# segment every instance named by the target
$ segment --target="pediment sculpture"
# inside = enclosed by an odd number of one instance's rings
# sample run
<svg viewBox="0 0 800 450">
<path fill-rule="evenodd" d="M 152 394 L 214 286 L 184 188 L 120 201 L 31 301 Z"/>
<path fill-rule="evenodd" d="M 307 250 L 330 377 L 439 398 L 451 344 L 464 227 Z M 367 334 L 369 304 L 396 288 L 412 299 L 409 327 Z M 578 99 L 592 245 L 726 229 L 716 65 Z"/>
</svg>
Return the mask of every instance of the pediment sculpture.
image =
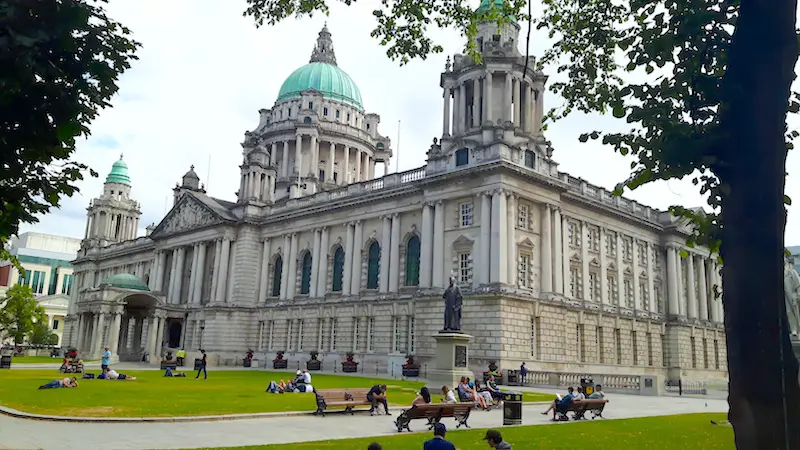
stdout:
<svg viewBox="0 0 800 450">
<path fill-rule="evenodd" d="M 221 222 L 211 211 L 191 198 L 190 196 L 186 196 L 176 207 L 172 209 L 154 234 L 161 235 L 173 234 L 192 230 Z"/>
</svg>

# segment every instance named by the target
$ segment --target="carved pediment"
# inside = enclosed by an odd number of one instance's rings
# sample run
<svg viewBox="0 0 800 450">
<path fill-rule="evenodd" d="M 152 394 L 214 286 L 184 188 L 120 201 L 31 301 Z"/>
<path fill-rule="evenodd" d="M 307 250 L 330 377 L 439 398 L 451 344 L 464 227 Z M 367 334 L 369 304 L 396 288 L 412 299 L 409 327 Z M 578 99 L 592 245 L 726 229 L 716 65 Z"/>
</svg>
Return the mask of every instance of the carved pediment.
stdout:
<svg viewBox="0 0 800 450">
<path fill-rule="evenodd" d="M 452 248 L 457 249 L 470 250 L 475 242 L 465 235 L 461 235 L 453 241 Z"/>
<path fill-rule="evenodd" d="M 526 237 L 518 244 L 518 245 L 527 249 L 530 250 L 534 248 L 534 244 L 530 238 Z"/>
<path fill-rule="evenodd" d="M 581 262 L 581 260 L 580 256 L 576 253 L 572 255 L 569 260 L 572 262 Z"/>
<path fill-rule="evenodd" d="M 190 231 L 222 223 L 224 220 L 199 201 L 195 199 L 190 195 L 184 195 L 178 203 L 169 212 L 152 233 L 151 237 L 156 238 Z"/>
<path fill-rule="evenodd" d="M 592 258 L 589 263 L 591 267 L 600 267 L 600 265 L 596 258 Z"/>
</svg>

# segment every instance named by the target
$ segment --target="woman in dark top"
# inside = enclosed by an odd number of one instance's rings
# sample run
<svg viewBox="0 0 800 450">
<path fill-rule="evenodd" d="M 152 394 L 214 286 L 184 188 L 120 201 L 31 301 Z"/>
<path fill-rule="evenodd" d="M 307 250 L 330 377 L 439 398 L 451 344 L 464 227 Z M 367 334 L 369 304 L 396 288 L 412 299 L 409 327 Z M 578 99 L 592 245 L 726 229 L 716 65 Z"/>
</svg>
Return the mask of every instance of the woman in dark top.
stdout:
<svg viewBox="0 0 800 450">
<path fill-rule="evenodd" d="M 427 404 L 431 403 L 431 396 L 428 387 L 422 387 L 417 397 L 412 401 L 412 405 L 423 404 Z"/>
<path fill-rule="evenodd" d="M 207 379 L 207 368 L 206 370 L 207 362 L 207 356 L 205 351 L 201 349 L 202 357 L 201 364 L 199 368 L 196 377 L 197 380 L 199 377 L 201 372 L 205 373 L 204 374 L 204 379 Z"/>
</svg>

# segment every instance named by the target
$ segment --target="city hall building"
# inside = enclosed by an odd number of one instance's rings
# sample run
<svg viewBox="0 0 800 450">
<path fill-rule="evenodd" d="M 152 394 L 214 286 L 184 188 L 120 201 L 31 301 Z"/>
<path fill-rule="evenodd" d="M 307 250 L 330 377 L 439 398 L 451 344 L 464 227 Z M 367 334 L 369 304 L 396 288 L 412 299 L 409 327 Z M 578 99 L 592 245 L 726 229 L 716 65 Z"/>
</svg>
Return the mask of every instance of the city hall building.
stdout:
<svg viewBox="0 0 800 450">
<path fill-rule="evenodd" d="M 227 364 L 254 348 L 258 359 L 270 361 L 277 351 L 285 351 L 287 359 L 305 361 L 313 350 L 325 361 L 342 360 L 347 352 L 354 352 L 356 361 L 386 370 L 401 365 L 408 353 L 430 363 L 437 333 L 443 325 L 443 292 L 452 275 L 464 294 L 462 330 L 474 337 L 470 347 L 472 370 L 483 371 L 490 360 L 507 370 L 526 362 L 530 370 L 610 374 L 652 374 L 689 379 L 725 379 L 726 352 L 721 301 L 711 293 L 720 282 L 716 261 L 705 248 L 685 248 L 688 227 L 668 214 L 611 193 L 560 170 L 541 128 L 547 76 L 532 69 L 517 49 L 519 26 L 481 23 L 477 39 L 483 63 L 459 54 L 447 63 L 440 82 L 444 96 L 442 133 L 429 148 L 424 167 L 376 178 L 374 169 L 392 158 L 391 140 L 379 132 L 380 116 L 366 111 L 357 85 L 338 64 L 328 28 L 322 28 L 308 64 L 289 74 L 272 108 L 261 110 L 258 128 L 245 133 L 240 187 L 234 199 L 209 197 L 192 169 L 174 191 L 174 205 L 159 224 L 147 228 L 147 236 L 136 236 L 141 207 L 135 200 L 131 175 L 122 159 L 114 163 L 101 195 L 89 204 L 85 238 L 74 265 L 77 289 L 73 289 L 65 339 L 85 354 L 96 356 L 106 344 L 123 360 L 140 360 L 146 352 L 154 362 L 166 349 L 208 350 L 212 360 Z"/>
</svg>

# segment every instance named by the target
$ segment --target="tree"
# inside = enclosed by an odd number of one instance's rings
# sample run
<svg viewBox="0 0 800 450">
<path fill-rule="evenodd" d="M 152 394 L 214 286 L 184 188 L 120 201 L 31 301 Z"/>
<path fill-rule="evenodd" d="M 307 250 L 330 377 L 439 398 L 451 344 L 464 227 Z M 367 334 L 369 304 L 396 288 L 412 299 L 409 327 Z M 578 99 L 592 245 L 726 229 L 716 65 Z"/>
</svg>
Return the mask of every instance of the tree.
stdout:
<svg viewBox="0 0 800 450">
<path fill-rule="evenodd" d="M 37 323 L 44 323 L 46 328 L 47 321 L 44 310 L 37 302 L 30 287 L 18 284 L 8 290 L 4 299 L 5 302 L 0 310 L 0 333 L 8 337 L 13 338 L 15 344 L 20 344 L 24 342 L 26 337 L 30 336 L 34 330 Z"/>
<path fill-rule="evenodd" d="M 738 448 L 800 449 L 800 389 L 797 363 L 788 337 L 782 278 L 786 197 L 784 193 L 786 155 L 797 132 L 786 132 L 787 113 L 800 111 L 800 96 L 790 91 L 799 50 L 795 24 L 797 0 L 543 0 L 543 13 L 534 22 L 556 40 L 541 60 L 569 77 L 550 86 L 550 90 L 563 98 L 564 104 L 548 113 L 548 120 L 559 120 L 574 111 L 608 113 L 633 125 L 629 132 L 613 134 L 589 129 L 579 140 L 600 139 L 620 154 L 634 157 L 631 177 L 617 187 L 616 194 L 656 180 L 689 177 L 709 199 L 712 213 L 700 215 L 677 206 L 671 213 L 692 219 L 696 230 L 687 245 L 703 244 L 718 251 L 723 264 L 723 294 L 728 354 L 730 419 Z M 374 11 L 379 24 L 372 34 L 388 47 L 387 54 L 403 62 L 441 50 L 424 34 L 428 25 L 456 26 L 468 36 L 474 35 L 476 17 L 466 15 L 463 0 L 420 2 L 397 0 Z M 294 14 L 299 16 L 328 11 L 324 0 L 249 0 L 245 14 L 253 16 L 257 24 L 272 23 Z M 516 1 L 502 7 L 501 16 L 509 9 L 520 20 L 535 20 L 520 13 L 521 5 Z"/>
<path fill-rule="evenodd" d="M 45 345 L 57 345 L 59 338 L 57 334 L 53 333 L 47 322 L 46 317 L 45 320 L 38 321 L 34 324 L 32 329 L 28 336 L 28 341 L 30 344 Z"/>
<path fill-rule="evenodd" d="M 129 67 L 139 43 L 129 38 L 130 31 L 107 16 L 102 6 L 107 0 L 76 0 L 36 1 L 10 0 L 0 3 L 0 123 L 0 142 L 3 150 L 0 154 L 0 258 L 15 260 L 3 247 L 9 237 L 18 233 L 19 222 L 36 223 L 36 215 L 49 212 L 52 207 L 58 207 L 63 195 L 71 196 L 78 191 L 75 182 L 81 180 L 88 166 L 71 160 L 78 136 L 89 136 L 89 125 L 101 109 L 110 106 L 109 100 L 118 90 L 117 79 Z M 91 176 L 98 175 L 90 169 Z"/>
</svg>

